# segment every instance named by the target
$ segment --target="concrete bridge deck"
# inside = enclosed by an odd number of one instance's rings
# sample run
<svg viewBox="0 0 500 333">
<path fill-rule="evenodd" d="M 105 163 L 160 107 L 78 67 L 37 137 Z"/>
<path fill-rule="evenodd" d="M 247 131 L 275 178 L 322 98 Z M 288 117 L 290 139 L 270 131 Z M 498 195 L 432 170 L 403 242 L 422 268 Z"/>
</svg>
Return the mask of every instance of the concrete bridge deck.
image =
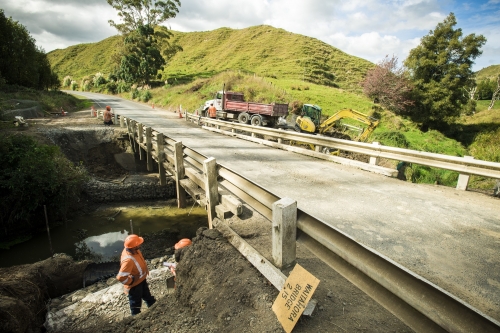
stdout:
<svg viewBox="0 0 500 333">
<path fill-rule="evenodd" d="M 439 186 L 414 184 L 330 162 L 272 148 L 206 131 L 196 125 L 179 118 L 177 113 L 157 109 L 111 96 L 77 92 L 95 101 L 98 110 L 109 104 L 116 113 L 133 119 L 160 132 L 209 157 L 214 157 L 218 162 L 267 189 L 280 197 L 288 197 L 297 201 L 299 208 L 349 235 L 356 240 L 404 266 L 499 321 L 500 318 L 500 200 L 483 194 Z"/>
</svg>

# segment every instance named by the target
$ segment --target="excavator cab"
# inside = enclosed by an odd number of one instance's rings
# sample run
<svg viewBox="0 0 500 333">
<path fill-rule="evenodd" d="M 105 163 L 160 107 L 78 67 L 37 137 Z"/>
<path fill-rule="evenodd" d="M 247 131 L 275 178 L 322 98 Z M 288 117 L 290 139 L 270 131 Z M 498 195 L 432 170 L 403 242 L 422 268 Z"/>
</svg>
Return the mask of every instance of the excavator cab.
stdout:
<svg viewBox="0 0 500 333">
<path fill-rule="evenodd" d="M 300 132 L 315 133 L 317 128 L 320 124 L 322 109 L 317 105 L 308 104 L 304 104 L 301 111 L 300 115 L 296 119 L 296 124 L 295 129 Z"/>
</svg>

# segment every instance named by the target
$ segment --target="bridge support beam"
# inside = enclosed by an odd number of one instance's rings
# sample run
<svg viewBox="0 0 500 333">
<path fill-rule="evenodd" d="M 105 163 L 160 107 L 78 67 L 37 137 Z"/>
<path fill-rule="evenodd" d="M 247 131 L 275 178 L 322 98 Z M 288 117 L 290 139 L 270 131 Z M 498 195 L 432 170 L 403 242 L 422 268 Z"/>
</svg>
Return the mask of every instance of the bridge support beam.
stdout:
<svg viewBox="0 0 500 333">
<path fill-rule="evenodd" d="M 147 170 L 150 172 L 154 171 L 153 170 L 153 166 L 152 147 L 152 131 L 151 127 L 147 127 L 146 130 L 146 148 L 147 166 Z"/>
<path fill-rule="evenodd" d="M 218 190 L 217 175 L 218 177 L 217 168 L 217 164 L 215 159 L 211 157 L 203 162 L 203 168 L 205 185 L 207 209 L 208 216 L 209 228 L 212 229 L 213 227 L 213 219 L 216 218 L 216 211 L 215 207 L 219 204 L 218 199 Z"/>
<path fill-rule="evenodd" d="M 165 160 L 164 142 L 164 138 L 162 133 L 158 133 L 157 136 L 157 147 L 158 167 L 159 171 L 160 185 L 162 186 L 166 185 L 166 173 L 163 163 Z"/>
<path fill-rule="evenodd" d="M 186 208 L 186 191 L 181 185 L 180 181 L 185 178 L 185 169 L 183 159 L 183 153 L 182 142 L 176 142 L 174 145 L 174 150 L 175 172 L 176 190 L 177 194 L 177 198 L 178 208 Z"/>
<path fill-rule="evenodd" d="M 297 207 L 297 203 L 295 200 L 288 198 L 284 198 L 273 203 L 272 208 L 272 254 L 274 263 L 276 267 L 283 269 L 293 265 L 296 260 Z"/>
</svg>

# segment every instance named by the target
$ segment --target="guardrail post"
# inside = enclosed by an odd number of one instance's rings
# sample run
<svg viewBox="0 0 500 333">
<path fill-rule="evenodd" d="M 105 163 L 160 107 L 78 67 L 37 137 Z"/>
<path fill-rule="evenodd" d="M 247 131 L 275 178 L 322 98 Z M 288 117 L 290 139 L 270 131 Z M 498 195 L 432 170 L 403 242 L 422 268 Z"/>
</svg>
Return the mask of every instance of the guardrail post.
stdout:
<svg viewBox="0 0 500 333">
<path fill-rule="evenodd" d="M 317 152 L 321 152 L 323 147 L 319 145 L 316 145 L 315 148 L 316 153 Z"/>
<path fill-rule="evenodd" d="M 468 174 L 459 174 L 459 177 L 457 183 L 456 189 L 458 190 L 462 190 L 466 191 L 467 190 L 470 177 L 470 175 Z M 472 156 L 464 156 L 464 159 L 472 160 L 475 158 Z"/>
<path fill-rule="evenodd" d="M 282 199 L 273 203 L 272 208 L 272 255 L 275 266 L 281 269 L 288 267 L 294 264 L 296 259 L 296 247 L 297 203 L 295 200 L 288 198 L 282 198 Z"/>
<path fill-rule="evenodd" d="M 379 163 L 380 158 L 378 157 L 370 156 L 369 164 L 376 165 L 380 164 Z M 380 144 L 379 142 L 372 142 L 372 145 L 377 146 L 381 145 Z"/>
<path fill-rule="evenodd" d="M 124 122 L 124 118 L 121 114 L 119 119 L 120 121 L 120 127 L 124 127 L 125 126 Z"/>
<path fill-rule="evenodd" d="M 137 121 L 133 120 L 131 122 L 131 129 L 132 137 L 134 145 L 134 149 L 133 147 L 135 153 L 138 153 L 138 147 L 139 147 L 138 143 L 136 139 L 137 135 Z"/>
<path fill-rule="evenodd" d="M 127 120 L 127 130 L 129 138 L 129 141 L 133 152 L 135 153 L 135 144 L 133 136 L 132 127 L 132 125 L 133 121 L 131 121 Z"/>
<path fill-rule="evenodd" d="M 114 117 L 114 125 L 116 125 L 117 124 L 118 116 L 117 114 L 113 112 L 113 110 L 112 108 L 111 111 L 113 113 Z"/>
<path fill-rule="evenodd" d="M 139 158 L 140 160 L 144 160 L 144 150 L 143 150 L 141 145 L 143 142 L 144 128 L 142 123 L 139 123 L 138 126 L 138 133 L 139 151 Z"/>
<path fill-rule="evenodd" d="M 205 185 L 208 217 L 209 227 L 211 230 L 213 227 L 213 219 L 216 218 L 216 213 L 215 208 L 218 204 L 218 197 L 217 168 L 217 164 L 215 159 L 212 156 L 203 162 L 203 168 Z"/>
<path fill-rule="evenodd" d="M 185 171 L 183 157 L 183 153 L 182 142 L 175 142 L 174 147 L 175 175 L 176 187 L 177 196 L 178 208 L 186 208 L 186 193 L 185 189 L 181 186 L 180 182 L 185 176 Z"/>
<path fill-rule="evenodd" d="M 278 144 L 282 144 L 282 140 L 283 142 L 282 138 L 278 137 L 277 142 Z M 280 131 L 283 131 L 283 129 L 279 128 Z"/>
<path fill-rule="evenodd" d="M 152 131 L 151 127 L 147 127 L 146 130 L 146 144 L 147 164 L 147 170 L 150 172 L 154 171 L 153 170 L 153 166 L 152 147 Z"/>
<path fill-rule="evenodd" d="M 164 142 L 164 138 L 162 133 L 158 133 L 157 136 L 157 147 L 159 175 L 160 181 L 160 185 L 166 185 L 166 179 L 165 168 L 163 164 L 163 163 L 165 159 Z"/>
</svg>

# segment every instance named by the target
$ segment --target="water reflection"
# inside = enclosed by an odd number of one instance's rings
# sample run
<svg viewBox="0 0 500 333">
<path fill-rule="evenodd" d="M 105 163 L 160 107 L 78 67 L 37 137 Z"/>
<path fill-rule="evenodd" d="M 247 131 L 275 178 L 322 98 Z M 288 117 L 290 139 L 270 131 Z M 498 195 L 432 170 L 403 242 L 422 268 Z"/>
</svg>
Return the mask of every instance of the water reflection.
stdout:
<svg viewBox="0 0 500 333">
<path fill-rule="evenodd" d="M 120 254 L 123 248 L 123 243 L 125 239 L 129 234 L 128 230 L 124 230 L 117 232 L 112 232 L 96 236 L 87 237 L 84 241 L 90 250 L 94 253 L 101 256 L 103 261 L 110 260 L 114 256 L 116 256 Z"/>
</svg>

